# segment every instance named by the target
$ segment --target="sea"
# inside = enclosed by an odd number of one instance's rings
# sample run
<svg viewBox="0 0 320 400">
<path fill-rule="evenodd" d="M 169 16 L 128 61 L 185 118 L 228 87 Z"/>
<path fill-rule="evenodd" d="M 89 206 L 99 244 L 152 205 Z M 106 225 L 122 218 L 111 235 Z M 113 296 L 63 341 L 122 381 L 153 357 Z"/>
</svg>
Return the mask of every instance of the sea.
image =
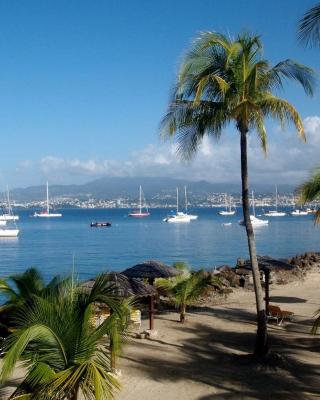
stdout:
<svg viewBox="0 0 320 400">
<path fill-rule="evenodd" d="M 18 211 L 20 218 L 18 222 L 20 233 L 18 238 L 0 238 L 0 277 L 4 278 L 10 275 L 19 273 L 30 267 L 37 267 L 47 281 L 55 275 L 67 275 L 74 272 L 79 280 L 95 277 L 99 273 L 110 271 L 121 271 L 143 261 L 154 259 L 170 265 L 179 261 L 187 262 L 192 268 L 213 269 L 221 265 L 235 266 L 238 257 L 247 258 L 248 254 L 245 228 L 237 223 L 243 216 L 239 208 L 236 215 L 225 217 L 219 215 L 217 208 L 190 209 L 189 213 L 199 215 L 198 220 L 180 224 L 169 224 L 162 221 L 171 210 L 166 209 L 152 209 L 150 218 L 138 219 L 128 217 L 129 210 L 121 209 L 69 209 L 59 210 L 63 214 L 62 218 L 45 219 L 32 217 L 33 210 Z M 315 226 L 312 215 L 295 217 L 289 216 L 269 218 L 269 225 L 255 228 L 255 232 L 258 254 L 281 258 L 285 258 L 309 251 L 320 251 L 320 228 Z M 90 227 L 91 221 L 111 221 L 113 226 L 97 228 Z M 257 207 L 256 215 L 262 214 L 263 210 Z M 231 222 L 231 225 L 223 225 Z"/>
</svg>

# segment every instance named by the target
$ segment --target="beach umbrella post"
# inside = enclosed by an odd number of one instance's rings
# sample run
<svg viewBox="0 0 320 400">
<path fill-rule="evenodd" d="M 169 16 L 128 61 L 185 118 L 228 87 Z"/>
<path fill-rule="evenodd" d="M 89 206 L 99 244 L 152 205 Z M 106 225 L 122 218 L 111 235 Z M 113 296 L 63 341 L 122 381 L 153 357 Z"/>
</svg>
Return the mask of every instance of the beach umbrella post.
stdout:
<svg viewBox="0 0 320 400">
<path fill-rule="evenodd" d="M 147 279 L 149 284 L 149 285 L 153 285 L 156 278 L 167 278 L 176 276 L 181 274 L 181 272 L 175 268 L 166 265 L 158 261 L 150 260 L 136 265 L 123 271 L 122 274 L 128 277 L 132 278 Z M 150 330 L 154 330 L 154 317 L 155 313 L 154 302 L 154 295 L 149 296 L 149 326 Z"/>
</svg>

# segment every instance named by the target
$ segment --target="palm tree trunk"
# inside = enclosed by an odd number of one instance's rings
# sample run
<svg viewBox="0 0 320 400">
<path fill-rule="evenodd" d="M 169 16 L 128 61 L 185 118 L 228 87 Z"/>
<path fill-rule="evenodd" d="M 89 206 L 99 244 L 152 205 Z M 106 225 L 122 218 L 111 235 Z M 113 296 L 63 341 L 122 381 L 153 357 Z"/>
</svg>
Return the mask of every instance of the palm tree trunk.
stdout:
<svg viewBox="0 0 320 400">
<path fill-rule="evenodd" d="M 186 305 L 185 304 L 181 304 L 180 313 L 180 322 L 182 323 L 186 322 L 185 321 Z"/>
<path fill-rule="evenodd" d="M 268 352 L 268 343 L 267 326 L 264 299 L 260 278 L 260 274 L 258 265 L 254 232 L 250 218 L 249 195 L 248 172 L 247 149 L 247 134 L 248 130 L 245 126 L 240 128 L 241 160 L 242 193 L 243 213 L 247 236 L 250 259 L 252 267 L 253 280 L 255 293 L 257 314 L 257 333 L 254 354 L 259 357 L 264 357 Z"/>
</svg>

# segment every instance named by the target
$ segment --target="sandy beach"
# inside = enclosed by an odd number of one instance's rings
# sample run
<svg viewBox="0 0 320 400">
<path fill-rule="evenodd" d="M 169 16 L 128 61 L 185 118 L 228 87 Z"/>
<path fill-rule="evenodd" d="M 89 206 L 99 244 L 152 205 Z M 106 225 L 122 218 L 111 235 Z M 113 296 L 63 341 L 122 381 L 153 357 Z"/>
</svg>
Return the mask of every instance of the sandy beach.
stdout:
<svg viewBox="0 0 320 400">
<path fill-rule="evenodd" d="M 227 298 L 221 298 L 218 304 L 194 307 L 188 315 L 184 326 L 178 321 L 178 314 L 173 312 L 162 312 L 157 314 L 155 324 L 158 334 L 156 339 L 130 339 L 123 349 L 123 355 L 118 361 L 118 367 L 121 371 L 122 391 L 116 395 L 116 400 L 167 400 L 186 399 L 190 400 L 241 399 L 294 399 L 298 400 L 320 398 L 320 347 L 319 336 L 310 334 L 314 314 L 319 307 L 320 272 L 309 272 L 303 280 L 291 282 L 285 285 L 271 285 L 271 303 L 279 305 L 282 309 L 294 311 L 294 320 L 281 325 L 269 324 L 271 351 L 282 355 L 275 365 L 263 366 L 254 362 L 248 354 L 252 349 L 255 338 L 255 312 L 254 291 L 236 288 Z M 13 381 L 22 379 L 23 371 L 17 367 Z M 12 389 L 6 387 L 1 393 L 1 399 L 6 399 Z M 141 331 L 148 328 L 148 320 L 143 319 Z"/>
<path fill-rule="evenodd" d="M 285 285 L 271 285 L 271 304 L 278 304 L 282 309 L 294 311 L 294 322 L 286 322 L 281 325 L 269 324 L 271 350 L 283 356 L 276 367 L 256 365 L 245 355 L 252 349 L 255 335 L 255 311 L 254 292 L 243 289 L 235 289 L 222 304 L 203 307 L 193 309 L 184 325 L 179 324 L 177 313 L 161 313 L 157 315 L 156 326 L 159 335 L 155 340 L 135 339 L 125 346 L 119 365 L 122 372 L 122 380 L 123 389 L 116 399 L 123 400 L 153 400 L 195 399 L 199 400 L 220 399 L 311 399 L 320 398 L 319 352 L 320 348 L 319 337 L 311 335 L 310 331 L 315 312 L 319 307 L 320 272 L 310 272 L 303 281 L 298 281 Z M 147 328 L 147 321 L 143 320 L 142 330 Z"/>
</svg>

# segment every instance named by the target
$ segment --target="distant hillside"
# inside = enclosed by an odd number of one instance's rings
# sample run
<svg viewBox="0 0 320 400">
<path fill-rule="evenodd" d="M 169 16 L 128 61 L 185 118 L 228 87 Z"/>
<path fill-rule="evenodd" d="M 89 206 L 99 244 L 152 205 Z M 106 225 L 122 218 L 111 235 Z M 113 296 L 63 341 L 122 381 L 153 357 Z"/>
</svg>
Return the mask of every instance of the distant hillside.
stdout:
<svg viewBox="0 0 320 400">
<path fill-rule="evenodd" d="M 124 197 L 137 198 L 140 183 L 143 187 L 145 195 L 150 198 L 158 194 L 172 194 L 177 186 L 181 188 L 186 184 L 188 188 L 188 192 L 201 195 L 226 192 L 227 193 L 239 193 L 241 189 L 240 184 L 228 183 L 210 183 L 206 181 L 187 181 L 179 179 L 152 177 L 136 177 L 132 178 L 105 177 L 80 185 L 50 185 L 50 197 L 68 196 L 74 198 L 84 199 L 91 197 L 98 199 L 113 199 L 119 197 Z M 40 200 L 45 197 L 45 185 L 40 186 L 35 186 L 24 188 L 16 188 L 11 191 L 11 197 L 17 201 L 27 201 Z M 274 185 L 255 184 L 251 187 L 257 193 L 267 193 L 274 192 Z M 278 185 L 278 192 L 287 193 L 294 191 L 294 186 L 290 185 Z"/>
</svg>

